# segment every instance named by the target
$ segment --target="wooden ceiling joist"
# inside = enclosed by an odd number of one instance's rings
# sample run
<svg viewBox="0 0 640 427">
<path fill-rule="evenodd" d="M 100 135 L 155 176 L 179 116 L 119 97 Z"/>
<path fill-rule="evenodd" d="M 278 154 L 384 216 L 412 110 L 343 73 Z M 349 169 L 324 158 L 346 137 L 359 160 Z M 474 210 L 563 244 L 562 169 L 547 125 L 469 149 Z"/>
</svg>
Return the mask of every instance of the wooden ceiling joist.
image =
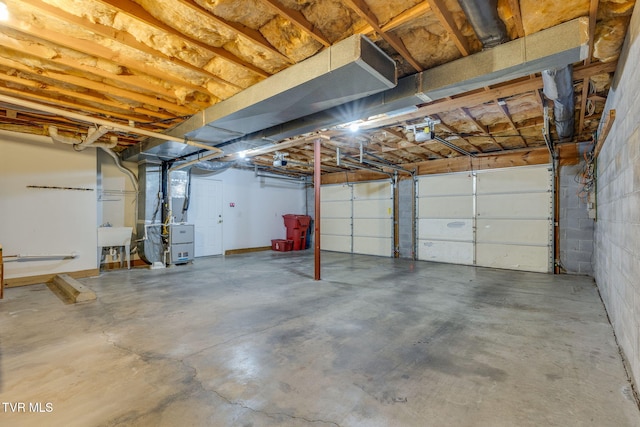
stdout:
<svg viewBox="0 0 640 427">
<path fill-rule="evenodd" d="M 466 38 L 457 26 L 453 17 L 443 0 L 427 0 L 433 12 L 439 20 L 441 24 L 451 36 L 458 49 L 463 56 L 467 56 L 471 54 L 471 50 Z"/>
<path fill-rule="evenodd" d="M 45 70 L 34 70 L 20 63 L 6 59 L 0 57 L 0 66 L 4 66 L 30 74 L 34 74 L 33 80 L 37 81 L 43 77 L 57 82 L 74 85 L 83 88 L 95 91 L 97 93 L 103 92 L 138 103 L 152 105 L 180 115 L 190 115 L 195 113 L 196 111 L 192 109 L 175 103 L 144 95 L 138 94 L 102 83 L 75 76 L 69 74 L 55 73 Z M 70 92 L 74 94 L 80 92 Z M 169 118 L 170 116 L 164 117 Z"/>
<path fill-rule="evenodd" d="M 516 32 L 518 37 L 520 38 L 525 36 L 519 0 L 508 0 L 509 5 L 512 13 L 515 25 Z"/>
<path fill-rule="evenodd" d="M 265 78 L 270 76 L 271 74 L 237 57 L 227 50 L 209 45 L 201 41 L 185 35 L 151 15 L 148 11 L 138 4 L 132 1 L 112 0 L 98 0 L 101 2 L 112 7 L 116 10 L 127 15 L 132 18 L 151 26 L 179 39 L 189 44 L 195 45 L 204 50 L 229 62 L 234 65 L 244 68 Z"/>
<path fill-rule="evenodd" d="M 127 32 L 118 30 L 101 24 L 92 22 L 85 18 L 79 17 L 56 7 L 42 2 L 39 0 L 20 0 L 24 3 L 49 15 L 61 20 L 72 24 L 87 31 L 141 52 L 154 58 L 160 58 L 168 63 L 182 67 L 226 86 L 232 87 L 238 91 L 242 90 L 243 88 L 232 82 L 226 80 L 217 75 L 210 72 L 197 65 L 188 62 L 178 58 L 169 56 L 163 52 L 138 41 L 135 37 Z"/>
<path fill-rule="evenodd" d="M 402 40 L 392 33 L 388 33 L 382 30 L 377 18 L 373 12 L 369 8 L 363 0 L 345 0 L 345 3 L 370 25 L 374 30 L 377 33 L 418 72 L 423 71 L 423 67 L 415 60 L 402 41 Z"/>
<path fill-rule="evenodd" d="M 146 74 L 155 78 L 173 83 L 195 91 L 199 91 L 203 93 L 210 93 L 202 86 L 194 84 L 181 77 L 172 74 L 143 63 L 139 61 L 135 61 L 120 57 L 118 53 L 112 50 L 86 40 L 82 40 L 59 33 L 45 32 L 25 21 L 15 21 L 11 20 L 4 23 L 3 25 L 38 39 L 67 48 L 98 59 L 103 59 L 110 62 L 116 62 L 127 69 L 142 74 Z"/>
<path fill-rule="evenodd" d="M 202 15 L 209 19 L 214 23 L 237 34 L 241 37 L 267 51 L 274 55 L 278 58 L 288 63 L 293 63 L 293 61 L 270 44 L 259 31 L 250 28 L 238 23 L 226 20 L 213 14 L 193 0 L 176 0 L 181 4 Z"/>
<path fill-rule="evenodd" d="M 591 63 L 591 59 L 593 51 L 594 36 L 596 25 L 599 0 L 590 0 L 589 17 L 589 43 L 588 48 L 589 48 L 587 57 L 584 62 L 584 65 L 587 66 Z M 585 122 L 587 99 L 589 92 L 589 76 L 583 80 L 581 103 L 578 128 L 578 134 L 582 133 L 585 126 Z"/>
<path fill-rule="evenodd" d="M 331 42 L 316 28 L 307 20 L 301 12 L 286 7 L 276 0 L 259 0 L 268 6 L 276 13 L 286 18 L 302 31 L 308 34 L 317 41 L 321 43 L 325 47 L 331 46 Z"/>
<path fill-rule="evenodd" d="M 167 99 L 173 99 L 173 103 L 180 104 L 175 97 L 175 92 L 162 85 L 152 83 L 149 78 L 145 78 L 131 73 L 115 74 L 96 67 L 82 64 L 80 61 L 62 53 L 60 53 L 52 57 L 51 52 L 52 46 L 45 46 L 43 41 L 31 40 L 18 40 L 14 37 L 9 37 L 7 34 L 0 32 L 0 44 L 16 52 L 20 52 L 20 56 L 24 58 L 32 58 L 52 65 L 52 67 L 61 66 L 69 70 L 69 74 L 84 75 L 88 77 L 84 81 L 98 81 L 106 79 L 114 83 L 109 87 L 118 87 L 113 84 L 119 84 L 122 86 L 130 87 L 134 90 L 144 91 L 156 94 L 156 98 L 160 95 Z M 197 102 L 192 103 L 203 108 L 208 105 Z M 199 92 L 204 93 L 207 92 L 201 88 Z M 115 64 L 113 64 L 115 69 L 119 67 Z"/>
</svg>

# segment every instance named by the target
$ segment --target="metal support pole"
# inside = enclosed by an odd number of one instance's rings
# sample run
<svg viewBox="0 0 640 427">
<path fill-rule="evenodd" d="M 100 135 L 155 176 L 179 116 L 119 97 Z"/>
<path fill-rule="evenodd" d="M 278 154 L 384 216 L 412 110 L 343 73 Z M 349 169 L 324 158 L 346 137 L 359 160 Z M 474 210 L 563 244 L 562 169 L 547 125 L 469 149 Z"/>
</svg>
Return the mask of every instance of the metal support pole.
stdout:
<svg viewBox="0 0 640 427">
<path fill-rule="evenodd" d="M 315 265 L 314 280 L 321 280 L 320 240 L 320 227 L 321 211 L 320 207 L 321 199 L 320 195 L 321 185 L 321 141 L 319 138 L 314 140 L 314 191 L 315 199 L 314 244 Z"/>
</svg>

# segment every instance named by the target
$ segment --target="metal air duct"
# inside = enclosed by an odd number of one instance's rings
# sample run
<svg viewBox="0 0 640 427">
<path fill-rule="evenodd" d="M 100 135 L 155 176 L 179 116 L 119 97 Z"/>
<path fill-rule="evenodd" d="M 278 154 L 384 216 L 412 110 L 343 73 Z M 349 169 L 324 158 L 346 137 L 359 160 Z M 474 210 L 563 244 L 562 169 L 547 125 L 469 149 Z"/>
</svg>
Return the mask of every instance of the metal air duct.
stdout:
<svg viewBox="0 0 640 427">
<path fill-rule="evenodd" d="M 503 21 L 499 18 L 497 8 L 497 0 L 459 0 L 459 3 L 465 14 L 468 20 L 485 49 L 495 47 L 510 40 Z"/>
<path fill-rule="evenodd" d="M 556 131 L 560 139 L 569 139 L 573 137 L 575 120 L 575 105 L 573 81 L 572 64 L 566 66 L 558 69 L 550 69 L 542 71 L 542 77 L 544 84 L 544 93 L 546 97 L 554 102 L 554 122 L 556 127 Z"/>
<path fill-rule="evenodd" d="M 356 35 L 344 40 L 297 64 L 292 66 L 193 116 L 167 133 L 187 140 L 208 141 L 213 145 L 232 140 L 271 127 L 392 88 L 397 84 L 395 62 L 365 36 Z M 137 160 L 141 154 L 155 156 L 167 160 L 190 154 L 185 151 L 181 145 L 152 138 L 122 152 L 125 160 Z M 191 154 L 199 150 L 193 149 Z"/>
</svg>

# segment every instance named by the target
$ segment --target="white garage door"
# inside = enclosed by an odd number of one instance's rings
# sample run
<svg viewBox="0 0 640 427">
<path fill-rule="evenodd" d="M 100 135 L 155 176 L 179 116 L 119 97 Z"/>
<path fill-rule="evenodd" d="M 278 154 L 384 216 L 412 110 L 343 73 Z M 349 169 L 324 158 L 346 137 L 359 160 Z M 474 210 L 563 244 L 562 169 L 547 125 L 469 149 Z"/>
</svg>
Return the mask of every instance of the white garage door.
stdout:
<svg viewBox="0 0 640 427">
<path fill-rule="evenodd" d="M 528 271 L 549 272 L 552 267 L 553 215 L 553 177 L 548 165 L 543 166 L 501 169 L 477 172 L 476 259 L 477 265 Z"/>
<path fill-rule="evenodd" d="M 418 231 L 418 259 L 441 262 L 474 265 L 474 177 L 469 173 L 458 174 L 431 175 L 419 178 L 417 195 Z"/>
<path fill-rule="evenodd" d="M 326 250 L 382 256 L 393 256 L 393 192 L 391 183 L 387 181 L 375 181 L 342 185 L 329 185 L 321 187 L 321 249 Z"/>
<path fill-rule="evenodd" d="M 530 271 L 551 272 L 553 231 L 552 223 L 553 177 L 548 165 L 479 171 L 473 174 L 467 173 L 435 175 L 420 177 L 418 183 L 418 259 L 425 260 Z"/>
</svg>

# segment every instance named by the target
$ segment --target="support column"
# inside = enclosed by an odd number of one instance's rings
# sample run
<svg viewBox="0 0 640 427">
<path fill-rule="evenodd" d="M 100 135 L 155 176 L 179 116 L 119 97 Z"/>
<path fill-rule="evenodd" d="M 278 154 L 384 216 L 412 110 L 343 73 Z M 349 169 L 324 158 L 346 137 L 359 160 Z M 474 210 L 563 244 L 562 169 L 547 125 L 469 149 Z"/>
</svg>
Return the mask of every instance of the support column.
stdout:
<svg viewBox="0 0 640 427">
<path fill-rule="evenodd" d="M 321 199 L 320 195 L 321 183 L 321 141 L 319 138 L 314 141 L 314 190 L 315 202 L 314 241 L 315 269 L 314 280 L 321 280 L 320 241 L 320 225 L 321 213 L 320 207 Z"/>
</svg>

